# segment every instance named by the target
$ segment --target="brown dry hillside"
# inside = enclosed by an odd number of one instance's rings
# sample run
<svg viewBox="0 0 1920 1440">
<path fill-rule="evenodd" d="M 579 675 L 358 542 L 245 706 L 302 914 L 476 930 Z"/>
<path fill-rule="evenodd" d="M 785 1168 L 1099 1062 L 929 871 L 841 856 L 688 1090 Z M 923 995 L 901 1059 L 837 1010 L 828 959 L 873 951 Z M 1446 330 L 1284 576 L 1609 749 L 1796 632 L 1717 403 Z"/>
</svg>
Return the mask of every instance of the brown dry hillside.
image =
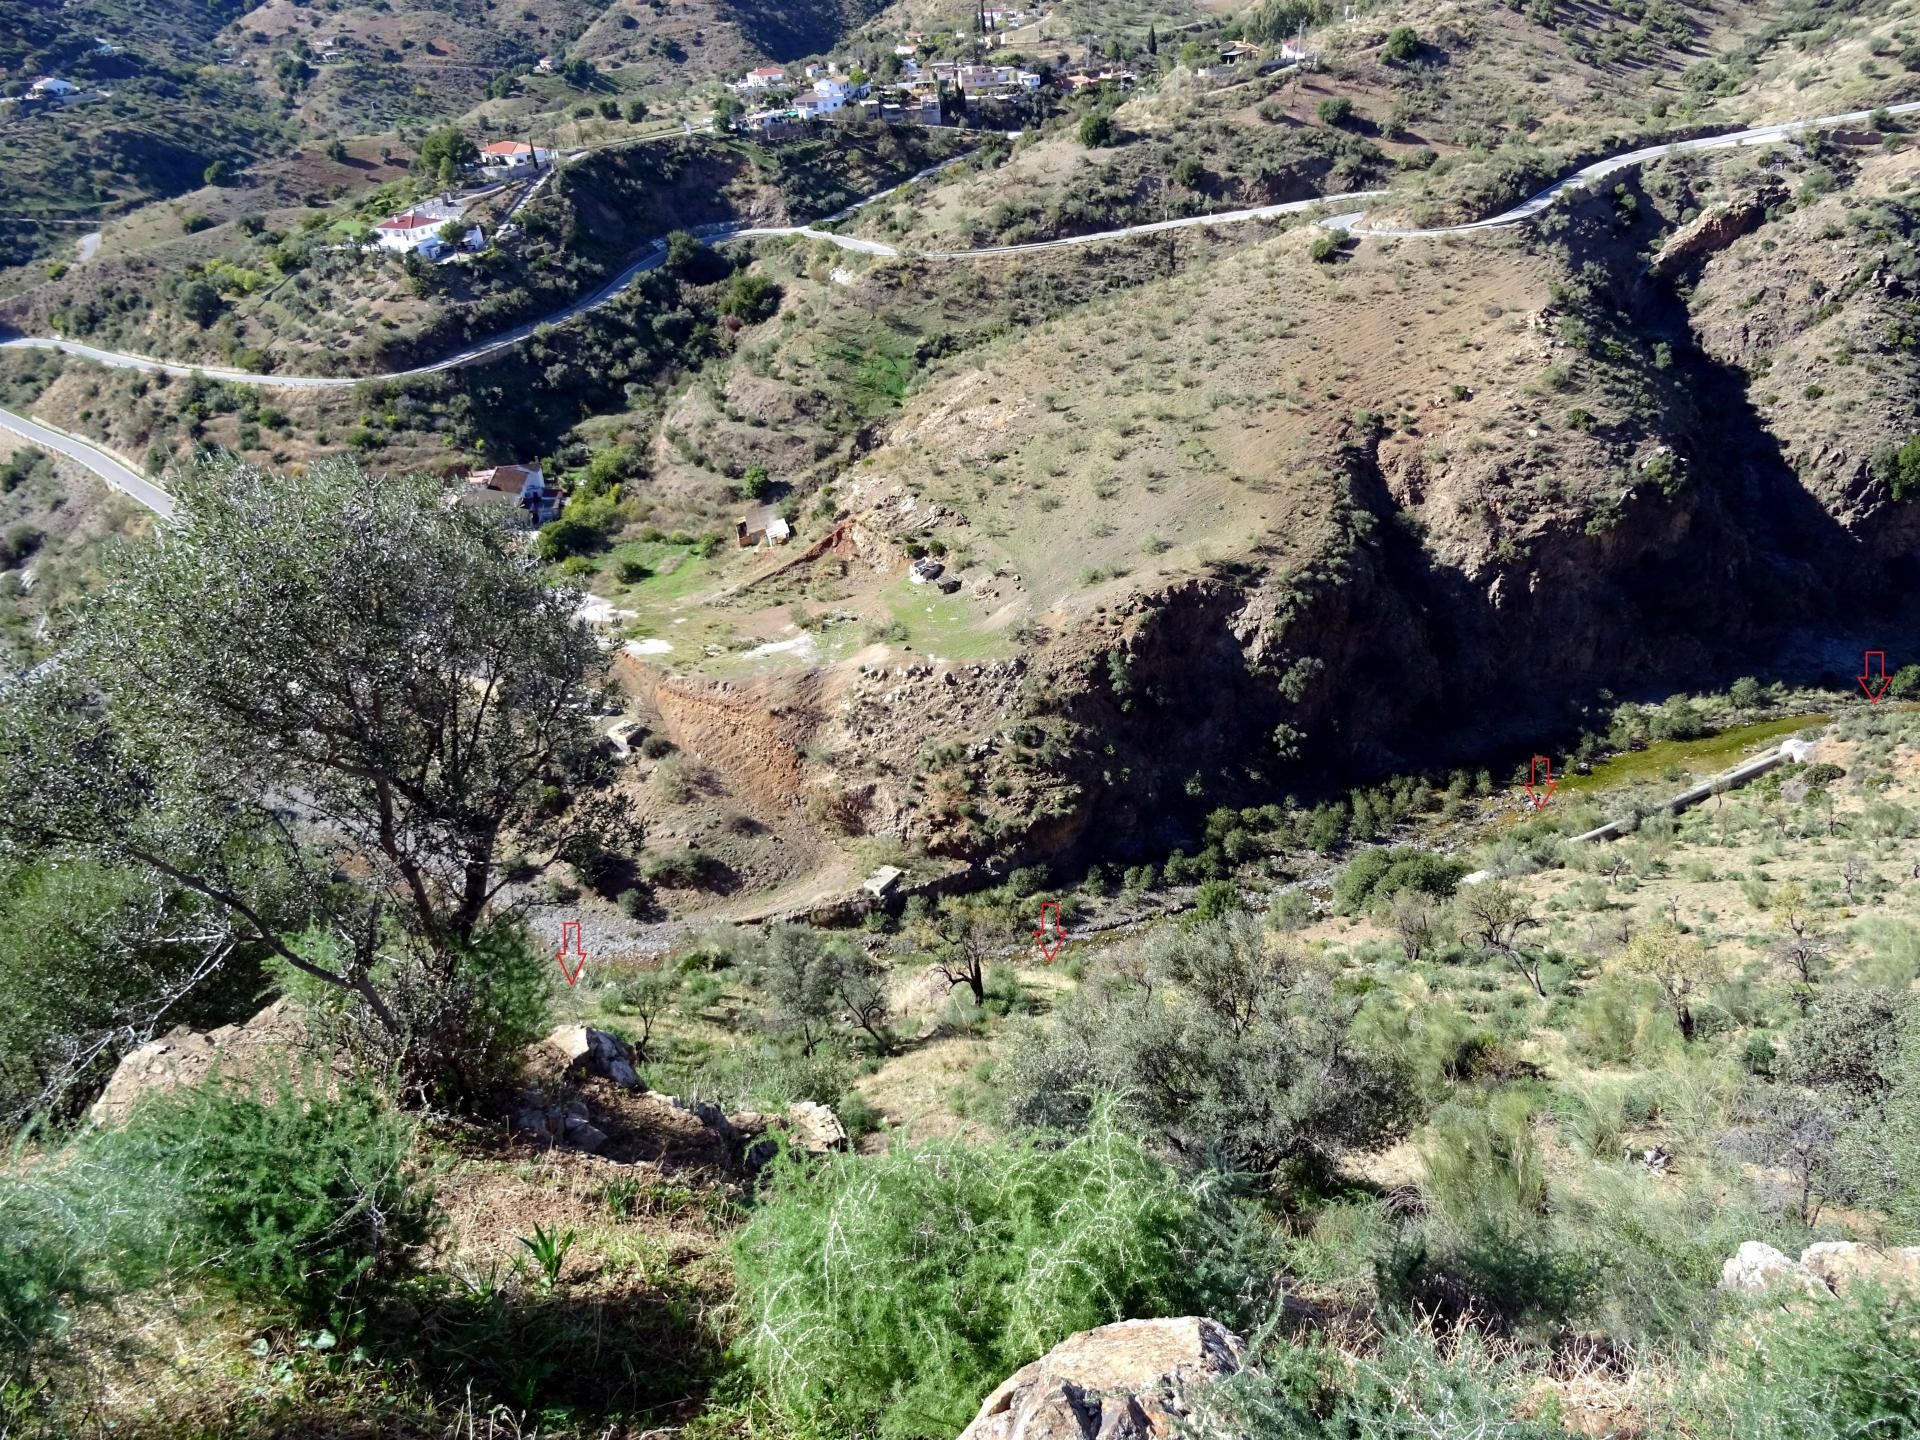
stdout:
<svg viewBox="0 0 1920 1440">
<path fill-rule="evenodd" d="M 1801 201 L 1735 244 L 1699 217 L 1739 206 L 1750 164 L 1663 169 L 1552 216 L 1541 234 L 1353 244 L 1333 265 L 1311 260 L 1307 231 L 1286 234 L 938 363 L 875 450 L 833 489 L 836 517 L 802 516 L 800 538 L 826 547 L 758 578 L 736 565 L 639 620 L 674 650 L 649 662 L 724 687 L 732 674 L 851 675 L 838 708 L 807 707 L 793 803 L 818 790 L 849 798 L 847 826 L 973 857 L 1176 839 L 1206 805 L 1327 774 L 1415 765 L 1556 732 L 1580 698 L 1717 672 L 1779 631 L 1889 599 L 1912 555 L 1910 507 L 1893 502 L 1872 458 L 1920 420 L 1905 240 L 1914 214 L 1889 187 L 1887 160 L 1787 148 L 1756 163 Z M 1826 303 L 1728 333 L 1721 275 L 1739 277 L 1740 295 L 1805 288 L 1819 270 Z M 1777 368 L 1831 367 L 1849 344 L 1867 390 L 1793 381 L 1791 404 L 1775 392 L 1753 354 L 1770 347 Z M 1658 280 L 1645 264 L 1676 231 L 1709 239 Z M 914 554 L 939 559 L 951 596 L 904 578 Z M 670 640 L 697 617 L 708 659 Z"/>
</svg>

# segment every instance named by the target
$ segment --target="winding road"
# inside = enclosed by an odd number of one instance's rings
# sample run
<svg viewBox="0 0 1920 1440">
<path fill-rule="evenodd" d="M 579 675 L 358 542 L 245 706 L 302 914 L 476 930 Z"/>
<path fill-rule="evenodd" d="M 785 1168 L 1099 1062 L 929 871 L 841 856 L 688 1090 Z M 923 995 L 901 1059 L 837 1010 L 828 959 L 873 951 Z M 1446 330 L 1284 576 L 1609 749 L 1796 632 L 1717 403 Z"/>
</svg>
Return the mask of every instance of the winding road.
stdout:
<svg viewBox="0 0 1920 1440">
<path fill-rule="evenodd" d="M 0 340 L 0 349 L 53 349 L 107 366 L 284 389 L 338 389 L 367 382 L 425 376 L 474 363 L 515 347 L 543 327 L 558 325 L 601 306 L 665 260 L 666 243 L 663 237 L 593 292 L 548 315 L 458 350 L 431 364 L 369 376 L 307 376 L 252 373 L 107 350 L 59 337 L 18 337 Z M 713 244 L 784 236 L 825 241 L 848 251 L 882 257 L 956 261 L 1000 257 L 1085 246 L 1179 229 L 1233 225 L 1378 198 L 1386 191 L 1361 191 L 1220 213 L 1184 217 L 1051 240 L 967 250 L 904 251 L 887 243 L 815 228 L 841 220 L 968 157 L 963 155 L 930 167 L 902 183 L 868 197 L 815 224 L 783 227 L 715 226 L 696 232 Z M 1520 225 L 1548 208 L 1563 193 L 1607 178 L 1620 171 L 1670 155 L 1777 143 L 1807 130 L 1867 122 L 1876 111 L 1863 110 L 1651 146 L 1598 161 L 1568 175 L 1508 211 L 1474 222 L 1424 229 L 1367 228 L 1364 209 L 1326 215 L 1317 223 L 1361 237 L 1416 238 L 1469 234 Z M 1884 107 L 1896 116 L 1920 111 L 1920 101 Z M 0 424 L 20 420 L 0 410 Z"/>
<path fill-rule="evenodd" d="M 171 517 L 174 507 L 172 499 L 162 488 L 143 477 L 109 452 L 73 433 L 0 409 L 0 430 L 5 430 L 43 449 L 55 452 L 75 461 L 163 518 Z"/>
</svg>

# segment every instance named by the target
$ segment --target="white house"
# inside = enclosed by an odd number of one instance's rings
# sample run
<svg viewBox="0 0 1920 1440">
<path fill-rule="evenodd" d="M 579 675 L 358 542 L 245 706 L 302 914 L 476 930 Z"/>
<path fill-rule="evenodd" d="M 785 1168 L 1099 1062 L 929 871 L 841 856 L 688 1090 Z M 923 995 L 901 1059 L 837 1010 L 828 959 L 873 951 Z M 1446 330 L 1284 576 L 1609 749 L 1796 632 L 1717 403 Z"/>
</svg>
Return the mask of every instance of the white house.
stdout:
<svg viewBox="0 0 1920 1440">
<path fill-rule="evenodd" d="M 547 487 L 539 464 L 512 464 L 474 471 L 467 476 L 468 490 L 459 498 L 471 504 L 514 505 L 524 512 L 524 517 L 514 517 L 519 524 L 545 524 L 557 517 L 561 503 L 561 495 Z"/>
<path fill-rule="evenodd" d="M 35 81 L 31 87 L 30 92 L 33 97 L 63 100 L 76 94 L 78 88 L 71 82 L 59 77 L 43 77 Z"/>
<path fill-rule="evenodd" d="M 736 540 L 739 548 L 753 548 L 761 546 L 784 545 L 791 536 L 791 530 L 785 519 L 781 517 L 776 506 L 767 504 L 748 511 L 736 521 Z"/>
<path fill-rule="evenodd" d="M 382 221 L 373 227 L 379 248 L 403 253 L 420 250 L 432 243 L 438 245 L 438 233 L 448 217 L 432 215 L 412 210 Z"/>
<path fill-rule="evenodd" d="M 544 166 L 552 163 L 556 158 L 556 152 L 535 146 L 523 141 L 510 140 L 493 142 L 481 148 L 480 153 L 482 166 L 511 169 L 530 164 Z"/>
<path fill-rule="evenodd" d="M 775 88 L 785 83 L 785 72 L 783 68 L 775 66 L 767 66 L 754 69 L 747 72 L 741 84 L 741 88 L 750 90 Z"/>
</svg>

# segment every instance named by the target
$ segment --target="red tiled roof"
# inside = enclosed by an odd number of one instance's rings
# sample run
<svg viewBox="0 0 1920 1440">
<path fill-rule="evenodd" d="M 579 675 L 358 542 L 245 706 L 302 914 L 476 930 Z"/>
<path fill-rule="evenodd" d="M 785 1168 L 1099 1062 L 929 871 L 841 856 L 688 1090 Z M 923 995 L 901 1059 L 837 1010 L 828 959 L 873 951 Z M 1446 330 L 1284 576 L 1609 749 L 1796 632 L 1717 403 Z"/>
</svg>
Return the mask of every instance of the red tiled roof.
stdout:
<svg viewBox="0 0 1920 1440">
<path fill-rule="evenodd" d="M 533 147 L 526 142 L 514 141 L 492 142 L 483 148 L 481 154 L 505 156 L 531 154 Z"/>
<path fill-rule="evenodd" d="M 441 220 L 411 212 L 407 212 L 378 223 L 375 228 L 384 231 L 411 231 L 428 227 L 437 227 L 445 222 Z"/>
</svg>

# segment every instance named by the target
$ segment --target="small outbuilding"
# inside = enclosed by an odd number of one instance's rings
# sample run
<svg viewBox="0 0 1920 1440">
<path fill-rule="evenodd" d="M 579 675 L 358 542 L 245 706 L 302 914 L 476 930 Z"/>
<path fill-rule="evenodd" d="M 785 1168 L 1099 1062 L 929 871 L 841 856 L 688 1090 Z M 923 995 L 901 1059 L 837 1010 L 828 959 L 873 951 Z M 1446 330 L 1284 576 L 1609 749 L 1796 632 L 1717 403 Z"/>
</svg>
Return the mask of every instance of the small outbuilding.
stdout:
<svg viewBox="0 0 1920 1440">
<path fill-rule="evenodd" d="M 764 505 L 749 511 L 738 519 L 736 525 L 737 544 L 741 548 L 752 548 L 763 545 L 784 545 L 791 537 L 791 528 L 773 505 Z"/>
</svg>

